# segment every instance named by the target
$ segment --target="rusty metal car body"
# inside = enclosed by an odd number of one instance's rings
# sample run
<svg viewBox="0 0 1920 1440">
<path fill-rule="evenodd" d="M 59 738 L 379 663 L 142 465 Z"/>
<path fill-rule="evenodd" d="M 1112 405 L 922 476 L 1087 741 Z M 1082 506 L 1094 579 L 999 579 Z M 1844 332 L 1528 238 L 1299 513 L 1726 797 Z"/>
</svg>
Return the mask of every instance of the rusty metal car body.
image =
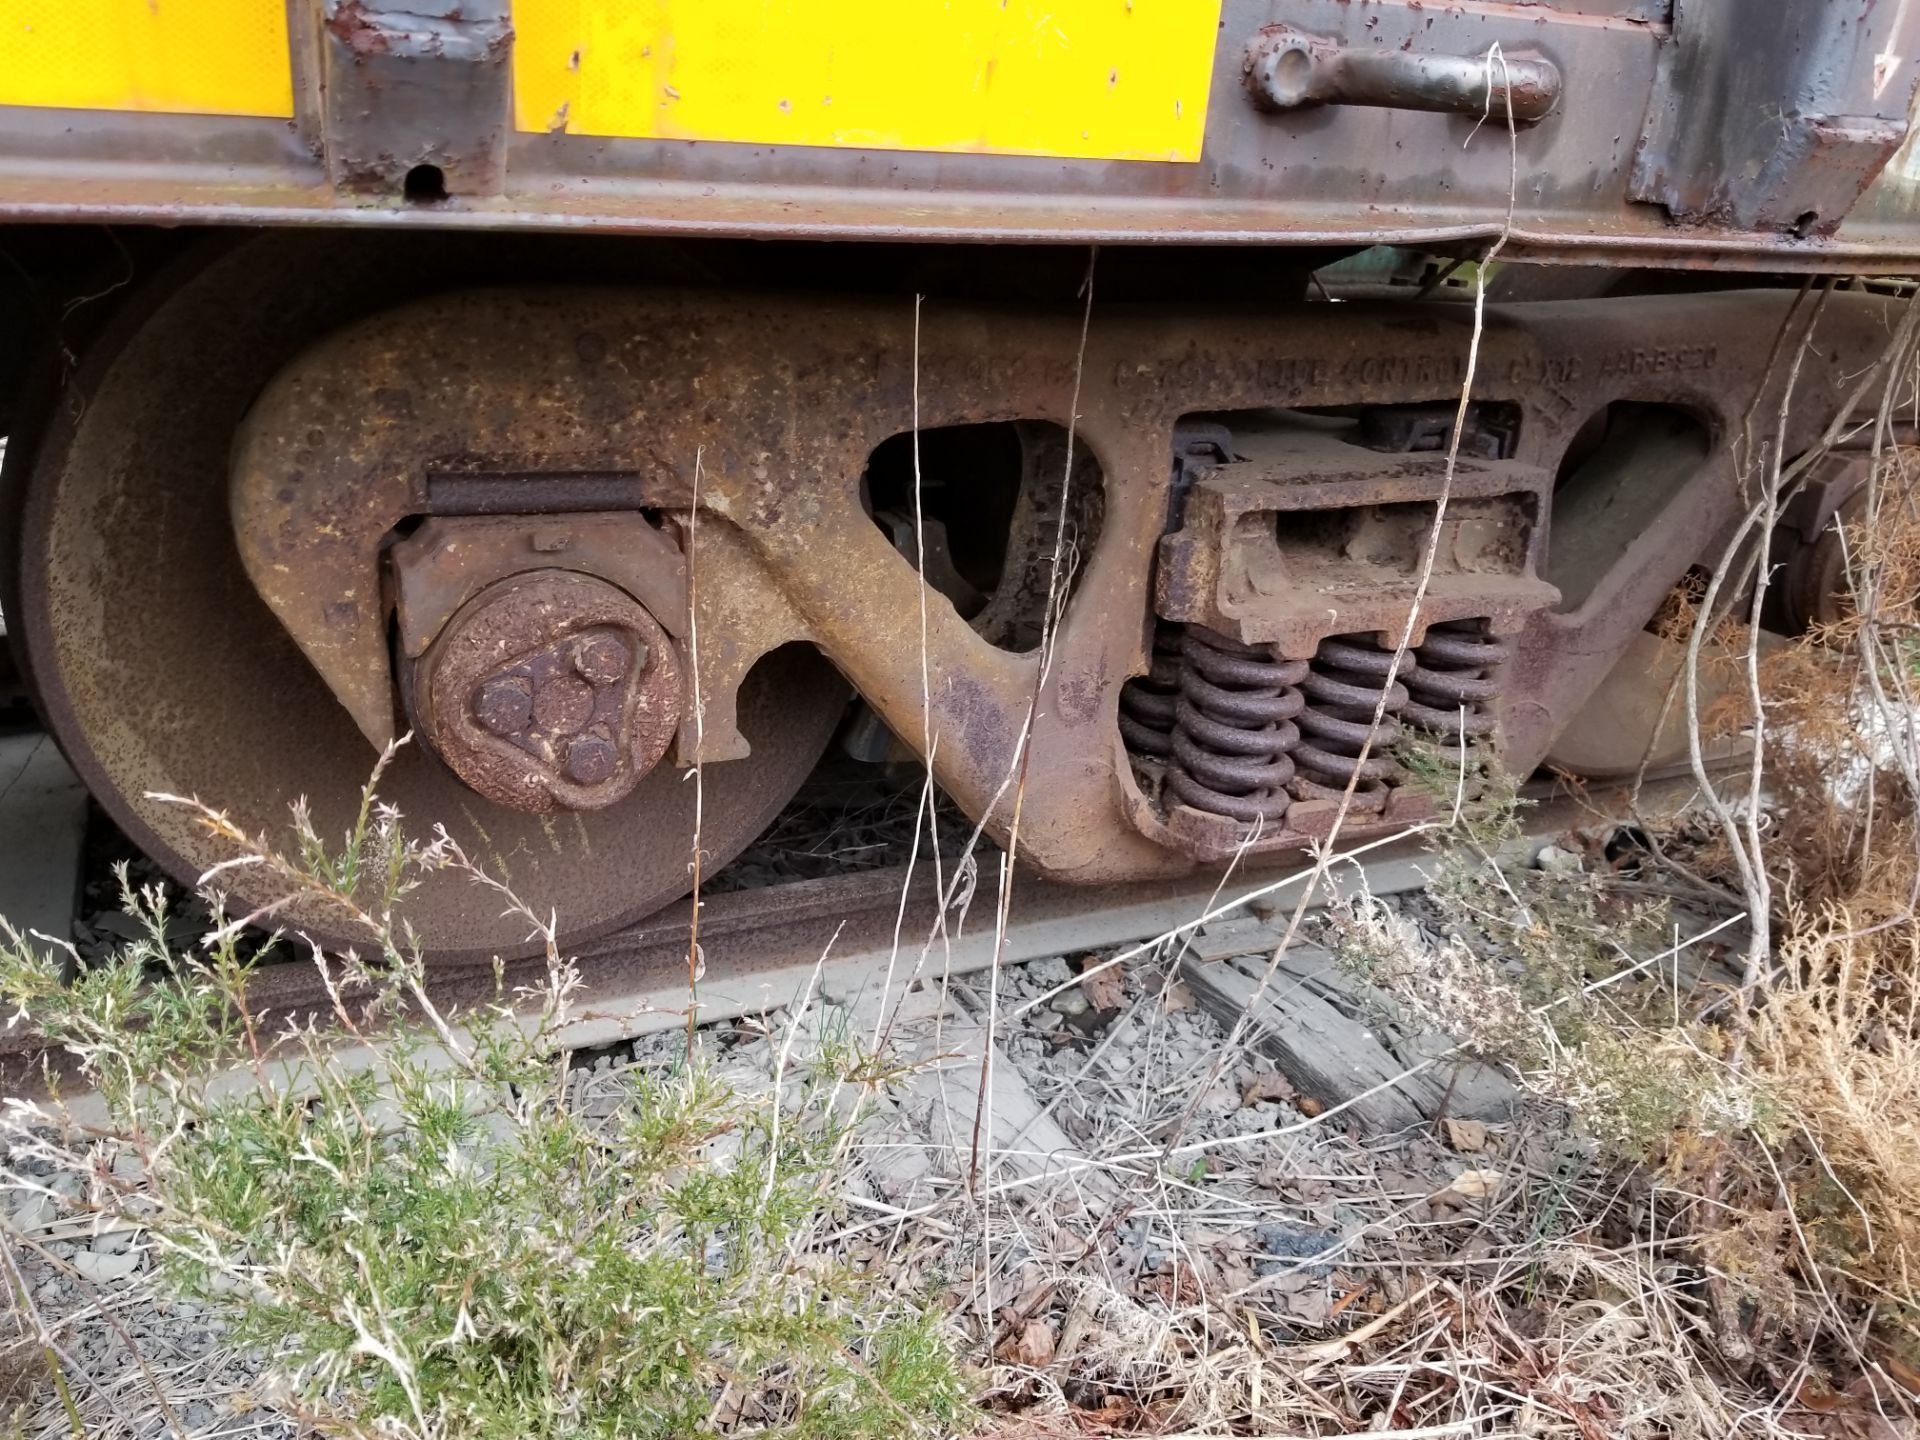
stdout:
<svg viewBox="0 0 1920 1440">
<path fill-rule="evenodd" d="M 1408 758 L 1609 774 L 1655 756 L 1660 736 L 1619 723 L 1665 674 L 1646 625 L 1679 583 L 1722 550 L 1750 502 L 1753 417 L 1787 410 L 1767 444 L 1805 454 L 1851 413 L 1901 311 L 1887 289 L 1790 277 L 1901 275 L 1920 262 L 1920 155 L 1910 142 L 1920 11 L 1873 0 L 1451 0 L 811 0 L 463 0 L 443 12 L 380 0 L 0 0 L 0 422 L 7 427 L 5 609 L 44 714 L 69 756 L 128 834 L 188 877 L 215 858 L 204 832 L 149 792 L 215 797 L 255 831 L 304 794 L 327 827 L 349 814 L 373 758 L 411 733 L 386 787 L 579 937 L 640 917 L 754 837 L 814 764 L 848 708 L 925 762 L 957 805 L 1050 875 L 1116 882 L 1403 827 L 1444 805 Z M 1820 466 L 1782 541 L 1802 619 L 1819 612 L 1857 460 Z M 446 877 L 409 902 L 434 947 L 456 957 L 516 949 L 527 936 Z M 1480 315 L 1447 276 L 1498 254 L 1493 303 Z"/>
</svg>

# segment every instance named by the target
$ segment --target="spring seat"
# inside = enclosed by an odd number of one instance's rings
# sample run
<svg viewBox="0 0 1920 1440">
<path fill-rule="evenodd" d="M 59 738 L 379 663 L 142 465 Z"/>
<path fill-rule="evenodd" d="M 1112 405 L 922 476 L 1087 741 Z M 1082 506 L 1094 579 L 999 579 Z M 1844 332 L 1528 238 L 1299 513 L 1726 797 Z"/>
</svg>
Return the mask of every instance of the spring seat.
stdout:
<svg viewBox="0 0 1920 1440">
<path fill-rule="evenodd" d="M 1306 703 L 1298 685 L 1307 673 L 1307 662 L 1281 660 L 1270 647 L 1245 645 L 1197 625 L 1188 627 L 1182 640 L 1182 660 L 1165 783 L 1169 796 L 1196 809 L 1247 823 L 1270 823 L 1283 817 L 1292 800 L 1287 788 L 1296 771 L 1290 753 L 1300 740 L 1294 720 Z"/>
<path fill-rule="evenodd" d="M 1292 788 L 1297 798 L 1339 798 L 1353 782 L 1352 809 L 1366 814 L 1384 809 L 1389 786 L 1401 779 L 1400 766 L 1385 752 L 1402 733 L 1398 715 L 1409 700 L 1408 687 L 1393 675 L 1394 654 L 1362 635 L 1331 637 L 1321 642 L 1301 686 L 1307 702 L 1297 721 L 1303 737 L 1292 753 L 1298 773 Z M 1384 690 L 1387 702 L 1376 731 L 1373 720 Z M 1410 655 L 1402 663 L 1398 674 L 1409 677 L 1415 667 Z"/>
</svg>

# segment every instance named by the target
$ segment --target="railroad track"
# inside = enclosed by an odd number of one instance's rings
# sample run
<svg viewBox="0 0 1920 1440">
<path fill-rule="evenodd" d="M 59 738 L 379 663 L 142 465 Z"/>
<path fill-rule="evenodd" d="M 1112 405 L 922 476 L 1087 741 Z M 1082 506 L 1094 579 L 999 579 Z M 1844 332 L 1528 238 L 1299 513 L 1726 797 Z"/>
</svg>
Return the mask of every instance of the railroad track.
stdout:
<svg viewBox="0 0 1920 1440">
<path fill-rule="evenodd" d="M 1301 901 L 1313 867 L 1311 857 L 1296 855 L 1238 867 L 1224 883 L 1215 872 L 1123 886 L 1083 887 L 1017 875 L 1004 934 L 995 933 L 995 880 L 983 878 L 973 905 L 940 932 L 933 866 L 923 861 L 912 876 L 901 866 L 711 894 L 702 904 L 698 934 L 704 968 L 694 996 L 699 1024 L 762 1013 L 794 1003 L 808 991 L 852 999 L 890 980 L 897 987 L 917 977 L 962 975 L 1047 956 L 1178 938 L 1235 912 L 1286 913 Z M 687 1023 L 692 902 L 680 901 L 647 920 L 575 950 L 583 985 L 576 1011 L 558 1038 L 571 1049 L 597 1048 Z M 1431 855 L 1431 832 L 1370 842 L 1337 859 L 1311 901 L 1314 909 L 1356 892 L 1398 894 L 1424 886 Z M 1574 796 L 1542 782 L 1528 788 L 1519 848 L 1627 813 L 1626 787 L 1595 788 Z M 317 971 L 302 959 L 263 965 L 249 987 L 254 1011 L 293 1020 L 322 1016 L 329 1006 Z M 72 1064 L 23 1029 L 0 1030 L 0 1094 L 44 1095 L 43 1075 L 70 1076 Z M 490 1000 L 498 993 L 492 965 L 454 962 L 430 967 L 429 994 L 445 1014 Z M 1667 777 L 1644 784 L 1637 800 L 1640 815 L 1672 813 L 1698 793 L 1691 777 Z M 537 957 L 507 963 L 500 975 L 508 990 L 544 980 L 545 961 Z"/>
</svg>

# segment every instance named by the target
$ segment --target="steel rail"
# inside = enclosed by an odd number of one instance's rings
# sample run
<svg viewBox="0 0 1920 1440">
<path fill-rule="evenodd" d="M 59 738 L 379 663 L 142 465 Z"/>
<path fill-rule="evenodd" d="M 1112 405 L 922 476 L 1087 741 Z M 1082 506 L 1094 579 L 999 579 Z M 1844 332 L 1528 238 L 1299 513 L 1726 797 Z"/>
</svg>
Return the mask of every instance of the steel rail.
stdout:
<svg viewBox="0 0 1920 1440">
<path fill-rule="evenodd" d="M 951 914 L 945 932 L 935 925 L 938 903 L 931 864 L 923 861 L 914 877 L 897 867 L 715 894 L 702 901 L 699 935 L 705 973 L 691 991 L 686 976 L 692 902 L 682 900 L 656 916 L 581 948 L 574 956 L 584 987 L 557 1040 L 571 1050 L 601 1047 L 685 1024 L 691 1003 L 700 1024 L 770 1012 L 818 995 L 849 1002 L 889 984 L 896 995 L 916 980 L 962 976 L 989 968 L 996 946 L 989 878 L 969 915 Z M 1181 937 L 1207 921 L 1245 910 L 1284 911 L 1299 903 L 1313 868 L 1311 857 L 1295 855 L 1238 868 L 1224 881 L 1214 872 L 1143 884 L 1084 888 L 1018 874 L 1001 952 L 1002 964 Z M 1651 780 L 1633 797 L 1625 785 L 1574 793 L 1539 784 L 1524 792 L 1534 801 L 1504 859 L 1519 858 L 1544 839 L 1623 814 L 1630 801 L 1641 815 L 1683 810 L 1698 793 L 1690 777 Z M 1430 832 L 1373 841 L 1335 858 L 1310 904 L 1315 910 L 1353 893 L 1394 894 L 1423 888 L 1433 856 Z M 546 979 L 545 960 L 535 957 L 495 967 L 471 963 L 431 967 L 427 993 L 443 1014 L 454 1014 Z M 318 970 L 309 962 L 289 960 L 263 966 L 249 981 L 248 1002 L 257 1022 L 324 1020 L 330 1004 Z M 35 1100 L 74 1078 L 74 1062 L 16 1024 L 0 1031 L 0 1095 Z"/>
</svg>

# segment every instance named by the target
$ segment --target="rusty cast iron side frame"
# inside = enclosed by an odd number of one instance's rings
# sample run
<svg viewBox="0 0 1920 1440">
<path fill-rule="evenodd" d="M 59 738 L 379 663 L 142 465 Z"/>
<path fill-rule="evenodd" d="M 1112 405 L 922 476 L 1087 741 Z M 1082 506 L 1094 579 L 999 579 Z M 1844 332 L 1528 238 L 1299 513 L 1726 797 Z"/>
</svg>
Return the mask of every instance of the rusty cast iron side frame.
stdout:
<svg viewBox="0 0 1920 1440">
<path fill-rule="evenodd" d="M 650 477 L 648 504 L 683 511 L 699 456 L 701 513 L 689 563 L 696 569 L 707 759 L 744 753 L 731 713 L 733 690 L 757 655 L 790 639 L 816 643 L 909 744 L 923 734 L 918 575 L 862 507 L 860 475 L 873 447 L 913 424 L 914 312 L 907 302 L 563 289 L 478 291 L 424 302 L 376 317 L 318 344 L 269 385 L 235 454 L 234 519 L 244 561 L 259 590 L 374 743 L 394 728 L 380 588 L 380 542 L 397 521 L 422 509 L 430 475 L 456 454 L 469 469 Z M 964 809 L 1002 829 L 1009 810 L 1006 785 L 1035 685 L 1040 687 L 1021 833 L 1022 854 L 1051 874 L 1090 882 L 1170 872 L 1192 862 L 1150 840 L 1124 818 L 1139 800 L 1117 731 L 1119 689 L 1148 666 L 1151 558 L 1166 528 L 1175 423 L 1205 411 L 1445 401 L 1462 385 L 1471 319 L 1457 307 L 1349 305 L 1206 312 L 1114 307 L 1096 310 L 1081 372 L 1077 435 L 1104 471 L 1105 514 L 1043 679 L 1037 658 L 987 644 L 939 594 L 926 594 L 935 776 Z M 1575 433 L 1615 401 L 1662 403 L 1697 415 L 1714 440 L 1708 460 L 1639 516 L 1625 545 L 1610 531 L 1600 575 L 1573 609 L 1536 611 L 1517 638 L 1500 719 L 1511 764 L 1529 769 L 1741 503 L 1728 441 L 1749 414 L 1771 412 L 1786 368 L 1767 365 L 1794 298 L 1777 291 L 1572 302 L 1489 309 L 1474 397 L 1518 408 L 1514 465 L 1555 474 Z M 918 352 L 922 427 L 1033 418 L 1067 425 L 1076 372 L 1077 314 L 928 303 Z M 1884 346 L 1890 301 L 1837 293 L 1805 358 L 1785 447 L 1811 444 L 1849 383 Z M 1549 535 L 1547 582 L 1583 537 Z M 547 480 L 525 482 L 530 509 Z"/>
<path fill-rule="evenodd" d="M 1222 0 L 1201 160 L 1178 164 L 630 139 L 513 131 L 508 81 L 513 37 L 505 0 L 463 4 L 436 18 L 408 0 L 288 0 L 295 100 L 293 121 L 0 107 L 0 220 L 504 228 L 825 238 L 1160 243 L 1449 246 L 1479 242 L 1509 227 L 1508 257 L 1737 268 L 1904 271 L 1920 259 L 1920 202 L 1914 150 L 1901 142 L 1920 67 L 1920 9 L 1811 0 L 1284 0 Z M 1331 80 L 1310 105 L 1280 110 L 1256 60 L 1276 24 L 1308 40 Z M 1494 46 L 1526 64 L 1502 76 L 1519 93 L 1518 184 L 1510 211 L 1508 133 L 1472 103 Z"/>
</svg>

